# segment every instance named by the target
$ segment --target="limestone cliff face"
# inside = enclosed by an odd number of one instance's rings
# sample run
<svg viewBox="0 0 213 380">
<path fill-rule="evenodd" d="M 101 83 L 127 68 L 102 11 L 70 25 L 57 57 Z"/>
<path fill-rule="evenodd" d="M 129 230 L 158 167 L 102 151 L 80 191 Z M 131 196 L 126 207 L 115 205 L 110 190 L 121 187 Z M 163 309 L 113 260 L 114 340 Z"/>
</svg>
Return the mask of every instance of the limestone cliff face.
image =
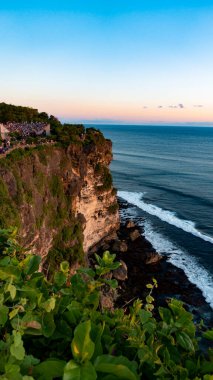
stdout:
<svg viewBox="0 0 213 380">
<path fill-rule="evenodd" d="M 40 254 L 44 262 L 48 257 L 52 262 L 67 259 L 73 263 L 83 258 L 83 255 L 97 243 L 119 228 L 119 219 L 116 195 L 112 185 L 111 175 L 109 171 L 109 165 L 112 158 L 111 141 L 105 140 L 100 144 L 90 143 L 85 145 L 79 144 L 71 144 L 66 148 L 55 145 L 51 146 L 46 145 L 32 149 L 15 151 L 5 158 L 0 160 L 0 227 L 18 226 L 18 234 L 20 242 L 26 247 Z"/>
</svg>

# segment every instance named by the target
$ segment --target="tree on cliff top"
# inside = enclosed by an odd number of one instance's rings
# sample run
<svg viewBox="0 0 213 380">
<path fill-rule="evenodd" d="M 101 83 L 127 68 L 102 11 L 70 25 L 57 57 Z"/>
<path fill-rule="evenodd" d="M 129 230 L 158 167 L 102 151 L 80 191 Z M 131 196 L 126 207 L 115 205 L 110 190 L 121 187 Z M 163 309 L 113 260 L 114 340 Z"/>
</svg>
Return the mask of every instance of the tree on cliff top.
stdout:
<svg viewBox="0 0 213 380">
<path fill-rule="evenodd" d="M 61 125 L 60 121 L 54 116 L 53 115 L 49 116 L 46 112 L 40 112 L 36 109 L 29 107 L 17 106 L 9 104 L 7 104 L 3 102 L 4 103 L 0 103 L 0 123 L 15 122 L 21 123 L 24 122 L 38 122 L 49 123 L 53 129 L 57 127 L 60 127 Z"/>
</svg>

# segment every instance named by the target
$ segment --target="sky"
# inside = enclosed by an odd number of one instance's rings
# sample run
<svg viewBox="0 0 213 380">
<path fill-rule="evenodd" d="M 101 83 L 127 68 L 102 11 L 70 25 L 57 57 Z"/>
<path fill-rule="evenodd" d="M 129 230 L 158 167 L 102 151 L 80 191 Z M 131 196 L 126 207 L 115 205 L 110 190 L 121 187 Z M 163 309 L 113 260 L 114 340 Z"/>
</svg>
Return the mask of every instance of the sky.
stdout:
<svg viewBox="0 0 213 380">
<path fill-rule="evenodd" d="M 192 123 L 213 124 L 213 1 L 177 0 L 101 0 L 97 1 L 91 0 L 11 1 L 0 1 L 0 102 L 34 107 L 59 117 L 62 121 L 92 123 L 130 123 L 143 124 Z"/>
</svg>

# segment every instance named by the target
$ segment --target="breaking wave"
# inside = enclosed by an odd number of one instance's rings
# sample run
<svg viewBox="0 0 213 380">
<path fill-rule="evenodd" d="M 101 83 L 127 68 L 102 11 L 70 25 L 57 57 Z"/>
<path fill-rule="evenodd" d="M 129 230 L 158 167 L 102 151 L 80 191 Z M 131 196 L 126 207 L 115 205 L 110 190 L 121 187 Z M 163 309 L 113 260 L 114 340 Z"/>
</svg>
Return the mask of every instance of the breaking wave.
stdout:
<svg viewBox="0 0 213 380">
<path fill-rule="evenodd" d="M 206 269 L 200 265 L 195 258 L 191 256 L 188 252 L 181 248 L 180 248 L 163 235 L 160 233 L 155 231 L 152 225 L 149 221 L 145 221 L 142 225 L 143 225 L 145 238 L 150 242 L 157 252 L 168 256 L 168 261 L 177 267 L 183 270 L 191 283 L 195 284 L 201 291 L 206 300 L 210 305 L 213 310 L 213 280 L 212 276 L 208 273 Z"/>
<path fill-rule="evenodd" d="M 123 191 L 119 191 L 117 195 L 129 203 L 134 205 L 151 215 L 155 216 L 161 220 L 169 224 L 181 229 L 186 232 L 191 234 L 209 243 L 213 244 L 213 237 L 207 235 L 203 233 L 196 229 L 194 222 L 178 218 L 175 213 L 167 210 L 163 210 L 163 209 L 150 203 L 146 203 L 143 199 L 144 193 L 140 193 Z"/>
</svg>

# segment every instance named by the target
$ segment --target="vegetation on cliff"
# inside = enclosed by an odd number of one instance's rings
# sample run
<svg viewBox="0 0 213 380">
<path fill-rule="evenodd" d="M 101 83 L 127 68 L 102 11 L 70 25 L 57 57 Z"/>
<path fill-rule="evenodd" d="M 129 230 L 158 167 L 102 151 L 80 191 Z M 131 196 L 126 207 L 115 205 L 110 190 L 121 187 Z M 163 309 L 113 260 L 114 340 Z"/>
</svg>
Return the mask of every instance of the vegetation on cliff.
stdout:
<svg viewBox="0 0 213 380">
<path fill-rule="evenodd" d="M 108 279 L 108 274 L 120 265 L 114 261 L 116 257 L 105 251 L 102 258 L 96 255 L 97 263 L 94 268 L 81 268 L 71 278 L 68 262 L 62 262 L 59 270 L 55 271 L 53 280 L 48 282 L 43 273 L 38 272 L 40 257 L 25 252 L 15 241 L 15 232 L 11 230 L 0 230 L 0 279 L 1 283 L 0 294 L 0 380 L 50 380 L 54 379 L 73 380 L 99 380 L 179 379 L 210 380 L 212 371 L 212 350 L 203 355 L 199 349 L 199 339 L 201 326 L 194 326 L 192 319 L 192 315 L 184 309 L 182 302 L 174 300 L 170 301 L 167 308 L 159 308 L 157 316 L 154 318 L 152 290 L 157 285 L 155 281 L 147 286 L 146 305 L 137 299 L 127 312 L 121 308 L 110 311 L 105 309 L 101 303 L 102 289 L 117 288 L 117 281 Z M 202 333 L 206 339 L 212 339 L 212 330 Z"/>
<path fill-rule="evenodd" d="M 53 129 L 61 125 L 60 121 L 55 117 L 52 115 L 49 116 L 46 112 L 38 112 L 38 110 L 30 107 L 16 106 L 11 104 L 7 104 L 3 102 L 1 103 L 0 104 L 0 123 L 15 122 L 21 123 L 26 122 L 40 122 L 49 123 Z"/>
</svg>

